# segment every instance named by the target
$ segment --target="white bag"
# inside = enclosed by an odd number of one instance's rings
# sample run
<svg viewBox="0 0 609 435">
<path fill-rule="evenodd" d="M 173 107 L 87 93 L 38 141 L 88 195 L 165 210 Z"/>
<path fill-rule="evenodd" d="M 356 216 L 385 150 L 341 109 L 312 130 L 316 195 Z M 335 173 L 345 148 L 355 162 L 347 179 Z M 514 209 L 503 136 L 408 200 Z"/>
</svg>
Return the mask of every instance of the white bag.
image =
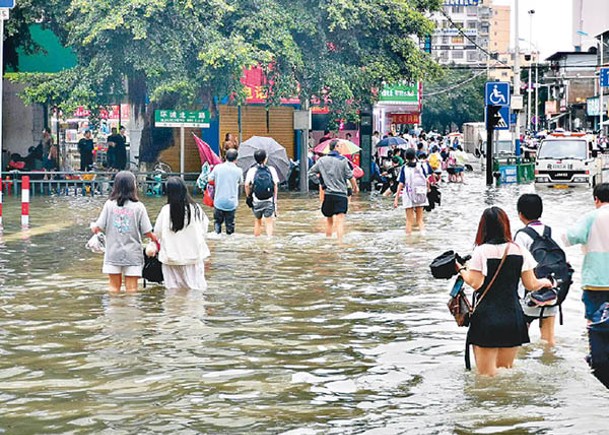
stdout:
<svg viewBox="0 0 609 435">
<path fill-rule="evenodd" d="M 98 232 L 91 237 L 86 244 L 86 247 L 95 253 L 105 253 L 105 236 L 102 232 Z"/>
</svg>

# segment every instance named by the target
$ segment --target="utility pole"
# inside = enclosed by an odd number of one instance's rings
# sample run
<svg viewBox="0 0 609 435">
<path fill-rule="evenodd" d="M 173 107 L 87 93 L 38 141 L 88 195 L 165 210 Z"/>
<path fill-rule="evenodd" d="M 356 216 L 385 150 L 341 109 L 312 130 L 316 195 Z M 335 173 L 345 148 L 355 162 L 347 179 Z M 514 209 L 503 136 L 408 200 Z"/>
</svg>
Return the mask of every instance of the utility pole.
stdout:
<svg viewBox="0 0 609 435">
<path fill-rule="evenodd" d="M 515 26 L 514 71 L 514 87 L 513 94 L 516 100 L 518 101 L 521 94 L 520 89 L 521 84 L 520 77 L 520 58 L 519 35 L 519 0 L 515 0 Z M 516 117 L 515 132 L 515 145 L 516 155 L 520 156 L 520 117 L 518 112 Z"/>
</svg>

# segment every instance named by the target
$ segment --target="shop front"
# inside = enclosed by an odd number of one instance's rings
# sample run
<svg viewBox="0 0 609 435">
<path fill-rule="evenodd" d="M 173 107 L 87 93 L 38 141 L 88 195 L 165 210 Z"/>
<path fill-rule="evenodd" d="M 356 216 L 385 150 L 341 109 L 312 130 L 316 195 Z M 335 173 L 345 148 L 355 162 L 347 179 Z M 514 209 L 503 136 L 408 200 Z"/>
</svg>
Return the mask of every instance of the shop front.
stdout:
<svg viewBox="0 0 609 435">
<path fill-rule="evenodd" d="M 382 136 L 391 133 L 396 135 L 418 130 L 421 121 L 420 117 L 422 102 L 422 86 L 420 82 L 414 83 L 403 83 L 392 85 L 387 85 L 381 90 L 378 103 L 374 106 L 373 113 L 374 130 L 380 132 Z"/>
</svg>

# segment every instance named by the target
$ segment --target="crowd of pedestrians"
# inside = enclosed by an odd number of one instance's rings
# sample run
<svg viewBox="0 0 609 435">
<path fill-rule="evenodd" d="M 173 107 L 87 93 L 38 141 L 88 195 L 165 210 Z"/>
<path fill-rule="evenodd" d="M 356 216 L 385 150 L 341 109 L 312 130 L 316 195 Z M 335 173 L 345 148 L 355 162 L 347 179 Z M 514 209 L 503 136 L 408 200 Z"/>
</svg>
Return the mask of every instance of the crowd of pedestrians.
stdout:
<svg viewBox="0 0 609 435">
<path fill-rule="evenodd" d="M 555 302 L 561 282 L 555 276 L 541 273 L 543 260 L 539 258 L 538 240 L 553 241 L 551 229 L 542 223 L 543 203 L 537 194 L 524 194 L 517 201 L 518 215 L 524 227 L 513 235 L 507 214 L 497 206 L 486 209 L 480 219 L 474 242 L 475 247 L 470 262 L 456 265 L 456 272 L 474 291 L 474 307 L 467 336 L 467 346 L 471 345 L 479 374 L 494 376 L 500 368 L 511 368 L 521 344 L 529 342 L 529 326 L 538 320 L 542 339 L 551 346 L 555 344 L 554 329 L 559 307 Z M 145 236 L 160 244 L 159 255 L 167 289 L 198 289 L 206 288 L 203 262 L 210 254 L 205 239 L 209 222 L 203 210 L 192 198 L 181 178 L 171 177 L 166 182 L 167 203 L 160 212 L 153 228 L 145 208 L 138 198 L 135 176 L 122 170 L 116 176 L 112 192 L 92 230 L 106 233 L 106 247 L 102 272 L 108 275 L 110 292 L 120 292 L 124 276 L 126 291 L 136 291 L 144 262 L 142 240 Z M 235 212 L 239 203 L 239 191 L 242 183 L 255 220 L 254 235 L 260 236 L 264 227 L 268 237 L 273 235 L 279 179 L 276 169 L 267 165 L 267 155 L 262 149 L 255 153 L 255 165 L 248 170 L 244 180 L 243 172 L 236 164 L 238 153 L 236 148 L 227 148 L 225 162 L 216 166 L 208 176 L 215 186 L 214 209 L 214 231 L 221 234 L 223 224 L 228 235 L 235 232 Z M 584 244 L 585 254 L 581 275 L 586 319 L 591 322 L 595 314 L 609 299 L 609 183 L 596 185 L 593 191 L 595 210 L 585 215 L 561 237 L 565 246 Z M 443 164 L 453 156 L 456 162 L 460 162 L 458 143 L 444 157 L 431 139 L 430 156 L 425 151 L 425 146 L 407 147 L 403 153 L 387 154 L 393 163 L 402 164 L 397 172 L 394 205 L 405 208 L 406 233 L 410 234 L 415 226 L 424 234 L 423 210 L 430 206 L 430 192 L 442 180 Z M 321 211 L 326 220 L 326 236 L 343 239 L 345 218 L 349 205 L 349 191 L 358 192 L 352 163 L 337 151 L 338 141 L 331 141 L 328 155 L 319 158 L 307 174 L 316 179 L 324 192 Z M 447 175 L 462 179 L 460 171 Z M 540 300 L 541 293 L 551 296 Z M 545 288 L 555 293 L 543 293 Z"/>
</svg>

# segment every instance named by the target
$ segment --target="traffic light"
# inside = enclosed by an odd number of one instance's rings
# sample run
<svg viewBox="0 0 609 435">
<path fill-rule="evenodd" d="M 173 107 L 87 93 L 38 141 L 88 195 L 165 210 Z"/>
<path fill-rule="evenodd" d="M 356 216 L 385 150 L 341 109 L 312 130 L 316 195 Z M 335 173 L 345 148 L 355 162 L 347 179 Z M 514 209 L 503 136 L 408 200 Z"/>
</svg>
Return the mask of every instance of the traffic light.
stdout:
<svg viewBox="0 0 609 435">
<path fill-rule="evenodd" d="M 488 105 L 486 109 L 487 110 L 486 117 L 486 127 L 487 131 L 493 131 L 498 124 L 502 121 L 502 117 L 499 113 L 501 106 Z"/>
</svg>

